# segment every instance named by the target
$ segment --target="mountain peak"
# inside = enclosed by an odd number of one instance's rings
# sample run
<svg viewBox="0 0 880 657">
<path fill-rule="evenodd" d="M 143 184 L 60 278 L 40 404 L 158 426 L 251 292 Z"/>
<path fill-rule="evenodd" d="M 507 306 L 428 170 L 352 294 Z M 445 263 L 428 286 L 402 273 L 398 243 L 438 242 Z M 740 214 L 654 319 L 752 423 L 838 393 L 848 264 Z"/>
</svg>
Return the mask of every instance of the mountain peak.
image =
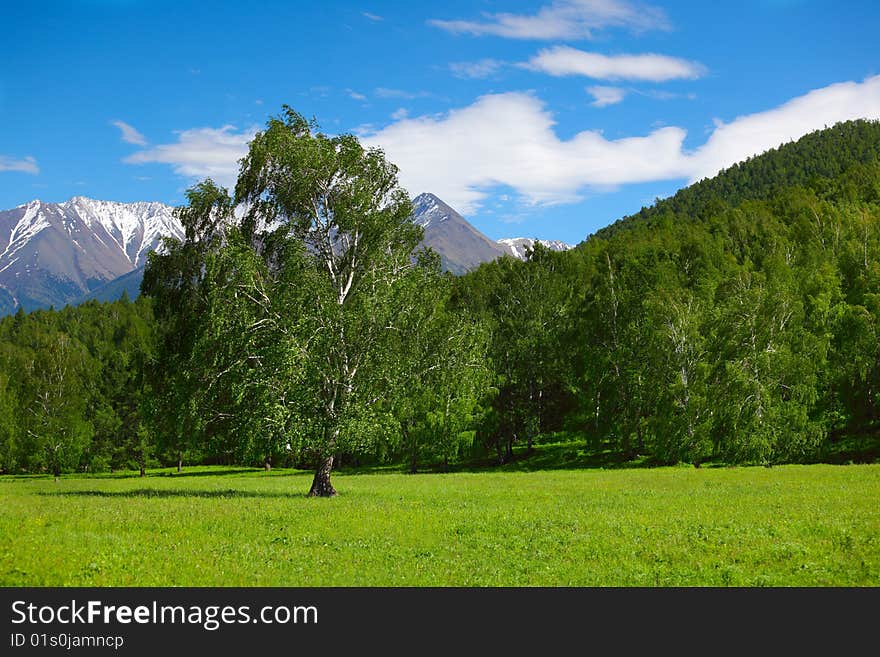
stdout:
<svg viewBox="0 0 880 657">
<path fill-rule="evenodd" d="M 0 286 L 7 294 L 0 293 L 0 313 L 15 311 L 2 301 L 11 298 L 27 310 L 52 305 L 59 307 L 122 275 L 142 267 L 149 252 L 159 247 L 162 236 L 182 237 L 183 231 L 170 206 L 159 203 L 126 203 L 97 200 L 82 196 L 75 196 L 64 203 L 46 203 L 36 200 L 8 211 L 0 211 Z"/>
<path fill-rule="evenodd" d="M 424 237 L 422 245 L 432 248 L 439 254 L 444 268 L 457 274 L 463 273 L 477 266 L 481 263 L 493 260 L 503 255 L 504 251 L 500 246 L 476 229 L 451 207 L 435 195 L 430 193 L 421 193 L 413 199 L 413 222 L 424 229 Z"/>
<path fill-rule="evenodd" d="M 428 225 L 435 224 L 449 220 L 453 215 L 460 216 L 457 212 L 436 196 L 428 192 L 417 195 L 412 201 L 414 222 L 424 228 L 428 228 Z"/>
<path fill-rule="evenodd" d="M 507 253 L 521 260 L 525 260 L 527 256 L 528 251 L 533 249 L 536 242 L 539 243 L 551 251 L 567 251 L 574 246 L 558 240 L 545 240 L 521 237 L 514 238 L 506 238 L 498 240 L 498 244 L 502 246 Z"/>
<path fill-rule="evenodd" d="M 418 195 L 412 199 L 412 204 L 417 205 L 435 203 L 443 203 L 437 196 L 432 193 L 428 192 L 423 192 Z"/>
</svg>

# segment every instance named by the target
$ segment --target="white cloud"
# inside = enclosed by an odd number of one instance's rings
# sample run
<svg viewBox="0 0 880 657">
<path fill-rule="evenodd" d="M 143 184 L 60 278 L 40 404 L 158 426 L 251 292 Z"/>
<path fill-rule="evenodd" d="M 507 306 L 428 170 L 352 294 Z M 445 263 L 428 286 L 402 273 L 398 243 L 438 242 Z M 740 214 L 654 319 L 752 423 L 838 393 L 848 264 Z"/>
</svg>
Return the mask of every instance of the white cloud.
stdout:
<svg viewBox="0 0 880 657">
<path fill-rule="evenodd" d="M 361 15 L 369 20 L 375 22 L 379 22 L 384 20 L 384 17 L 368 12 L 364 11 Z"/>
<path fill-rule="evenodd" d="M 795 98 L 776 108 L 766 111 L 739 117 L 728 123 L 716 120 L 715 128 L 707 142 L 689 157 L 690 167 L 688 176 L 691 181 L 714 175 L 723 168 L 802 136 L 814 130 L 829 127 L 838 122 L 861 118 L 880 119 L 880 75 L 866 78 L 862 83 L 852 81 L 839 83 L 815 90 Z"/>
<path fill-rule="evenodd" d="M 0 154 L 0 172 L 9 171 L 14 171 L 28 173 L 34 175 L 39 174 L 39 168 L 34 157 L 28 156 L 18 160 Z"/>
<path fill-rule="evenodd" d="M 465 79 L 483 79 L 489 77 L 494 74 L 503 66 L 503 62 L 493 59 L 488 58 L 473 62 L 460 62 L 450 63 L 449 67 L 453 74 L 457 77 Z"/>
<path fill-rule="evenodd" d="M 363 143 L 383 148 L 388 158 L 400 167 L 401 182 L 412 195 L 430 190 L 463 213 L 474 213 L 493 187 L 507 186 L 529 203 L 550 204 L 577 202 L 586 190 L 601 190 L 632 183 L 685 179 L 696 180 L 711 175 L 741 160 L 840 121 L 857 118 L 880 119 L 880 75 L 861 82 L 839 83 L 805 94 L 774 109 L 740 117 L 728 123 L 719 122 L 708 140 L 694 151 L 684 150 L 685 130 L 678 127 L 660 127 L 643 136 L 609 140 L 597 131 L 585 130 L 564 141 L 557 136 L 552 115 L 540 100 L 530 94 L 510 93 L 483 96 L 469 106 L 442 115 L 407 118 L 361 136 Z"/>
<path fill-rule="evenodd" d="M 346 89 L 347 95 L 351 98 L 358 101 L 366 101 L 368 97 L 351 89 Z"/>
<path fill-rule="evenodd" d="M 405 108 L 400 108 L 391 114 L 391 118 L 396 121 L 398 121 L 407 118 L 409 114 L 408 110 Z"/>
<path fill-rule="evenodd" d="M 659 82 L 677 79 L 695 79 L 705 74 L 706 68 L 700 63 L 658 54 L 618 55 L 610 56 L 597 53 L 587 52 L 566 46 L 559 46 L 542 50 L 521 67 L 559 77 L 577 75 L 598 79 L 612 80 L 623 79 Z"/>
<path fill-rule="evenodd" d="M 211 178 L 218 183 L 231 189 L 235 185 L 239 168 L 238 162 L 247 152 L 248 144 L 257 132 L 257 128 L 253 127 L 237 132 L 234 126 L 227 125 L 220 128 L 197 128 L 178 132 L 178 142 L 159 145 L 135 153 L 122 160 L 128 164 L 162 163 L 171 165 L 176 174 L 189 178 Z"/>
<path fill-rule="evenodd" d="M 664 11 L 659 8 L 627 0 L 557 0 L 543 7 L 534 15 L 505 13 L 483 14 L 484 21 L 452 20 L 430 20 L 429 24 L 455 34 L 467 34 L 475 36 L 489 35 L 519 39 L 568 40 L 593 38 L 595 32 L 607 28 L 625 28 L 637 33 L 653 29 L 665 30 L 671 27 Z"/>
<path fill-rule="evenodd" d="M 143 134 L 132 126 L 120 120 L 111 121 L 111 125 L 112 125 L 118 128 L 121 132 L 121 138 L 124 142 L 137 145 L 144 146 L 148 143 Z"/>
<path fill-rule="evenodd" d="M 595 100 L 590 104 L 599 108 L 617 104 L 623 101 L 627 92 L 625 89 L 617 87 L 601 86 L 593 86 L 585 89 Z"/>
<path fill-rule="evenodd" d="M 531 203 L 556 203 L 573 202 L 579 199 L 579 190 L 586 185 L 608 185 L 657 179 L 678 166 L 685 132 L 676 128 L 664 128 L 644 137 L 608 141 L 597 132 L 585 131 L 566 141 L 560 140 L 553 130 L 554 121 L 539 99 L 519 92 L 484 96 L 468 107 L 452 111 L 444 117 L 422 117 L 403 120 L 363 137 L 364 143 L 382 147 L 391 161 L 400 167 L 401 182 L 412 195 L 429 190 L 464 213 L 474 212 L 490 188 L 500 185 L 509 186 Z"/>
</svg>

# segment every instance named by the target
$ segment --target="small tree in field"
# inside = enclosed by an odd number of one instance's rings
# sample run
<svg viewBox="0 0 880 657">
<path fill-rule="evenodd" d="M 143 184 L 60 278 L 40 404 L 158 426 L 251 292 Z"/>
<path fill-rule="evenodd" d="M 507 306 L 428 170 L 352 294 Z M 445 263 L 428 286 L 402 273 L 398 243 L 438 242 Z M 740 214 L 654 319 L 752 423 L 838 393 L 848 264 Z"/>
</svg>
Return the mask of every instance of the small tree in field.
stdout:
<svg viewBox="0 0 880 657">
<path fill-rule="evenodd" d="M 365 149 L 353 135 L 328 136 L 288 107 L 253 139 L 241 168 L 234 198 L 208 181 L 188 191 L 189 205 L 179 213 L 187 234 L 185 243 L 170 243 L 165 255 L 152 256 L 144 281 L 144 291 L 160 298 L 192 300 L 188 308 L 164 309 L 164 344 L 182 372 L 163 372 L 177 384 L 163 386 L 186 394 L 166 396 L 173 403 L 188 402 L 175 410 L 178 426 L 195 426 L 205 439 L 234 451 L 240 457 L 267 457 L 289 448 L 310 455 L 316 465 L 310 496 L 335 496 L 330 479 L 335 453 L 367 451 L 381 440 L 397 439 L 401 427 L 394 417 L 395 401 L 419 375 L 418 333 L 435 330 L 433 315 L 419 311 L 429 290 L 441 280 L 436 259 L 412 257 L 423 231 L 409 220 L 412 210 L 408 195 L 398 184 L 397 170 L 378 149 Z"/>
<path fill-rule="evenodd" d="M 92 426 L 84 419 L 88 393 L 81 382 L 88 376 L 95 376 L 94 366 L 82 344 L 63 333 L 42 335 L 40 349 L 36 352 L 41 356 L 28 364 L 25 373 L 29 382 L 30 394 L 26 428 L 27 452 L 32 455 L 32 466 L 45 468 L 57 478 L 61 473 L 75 468 L 92 438 Z"/>
</svg>

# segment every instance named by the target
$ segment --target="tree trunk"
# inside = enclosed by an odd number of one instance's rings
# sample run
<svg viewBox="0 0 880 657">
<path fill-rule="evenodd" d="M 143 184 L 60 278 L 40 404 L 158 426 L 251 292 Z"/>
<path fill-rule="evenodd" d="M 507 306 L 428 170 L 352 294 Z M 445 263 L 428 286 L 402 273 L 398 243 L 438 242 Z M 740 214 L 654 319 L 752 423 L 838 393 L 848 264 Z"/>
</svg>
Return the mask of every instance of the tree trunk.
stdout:
<svg viewBox="0 0 880 657">
<path fill-rule="evenodd" d="M 182 453 L 178 453 L 177 469 L 177 473 L 181 473 L 182 469 Z"/>
<path fill-rule="evenodd" d="M 402 426 L 402 431 L 404 439 L 404 444 L 409 445 L 410 455 L 409 473 L 414 474 L 418 472 L 418 446 L 416 443 L 415 439 L 411 439 L 410 433 L 406 426 Z"/>
<path fill-rule="evenodd" d="M 309 497 L 330 497 L 338 495 L 330 481 L 330 474 L 332 469 L 334 458 L 332 454 L 320 461 L 316 469 L 312 485 L 309 493 Z"/>
<path fill-rule="evenodd" d="M 140 465 L 140 477 L 145 477 L 145 467 L 144 465 Z"/>
<path fill-rule="evenodd" d="M 264 462 L 264 468 L 266 472 L 270 471 L 272 467 L 271 460 L 271 456 L 266 455 Z"/>
</svg>

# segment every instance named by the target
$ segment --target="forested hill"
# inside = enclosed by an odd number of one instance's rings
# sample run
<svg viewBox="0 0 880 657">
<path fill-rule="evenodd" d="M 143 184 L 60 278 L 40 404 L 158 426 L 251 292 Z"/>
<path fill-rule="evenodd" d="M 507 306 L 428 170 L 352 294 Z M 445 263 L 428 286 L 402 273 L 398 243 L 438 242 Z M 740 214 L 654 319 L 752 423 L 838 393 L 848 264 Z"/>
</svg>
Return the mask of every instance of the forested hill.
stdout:
<svg viewBox="0 0 880 657">
<path fill-rule="evenodd" d="M 859 121 L 837 125 L 745 162 L 597 233 L 572 250 L 558 255 L 539 248 L 526 263 L 498 262 L 483 266 L 461 279 L 461 302 L 488 318 L 493 337 L 490 359 L 500 376 L 489 431 L 502 458 L 510 457 L 514 443 L 559 430 L 573 431 L 595 449 L 624 460 L 646 456 L 657 462 L 780 462 L 847 457 L 872 460 L 880 450 L 880 123 Z"/>
<path fill-rule="evenodd" d="M 810 133 L 799 139 L 734 165 L 712 178 L 702 180 L 679 191 L 675 194 L 597 231 L 595 237 L 607 238 L 623 228 L 669 216 L 699 219 L 718 212 L 725 207 L 735 207 L 748 200 L 766 200 L 789 188 L 807 188 L 823 200 L 863 199 L 877 201 L 880 197 L 880 121 L 857 120 L 839 123 L 832 127 Z"/>
</svg>

